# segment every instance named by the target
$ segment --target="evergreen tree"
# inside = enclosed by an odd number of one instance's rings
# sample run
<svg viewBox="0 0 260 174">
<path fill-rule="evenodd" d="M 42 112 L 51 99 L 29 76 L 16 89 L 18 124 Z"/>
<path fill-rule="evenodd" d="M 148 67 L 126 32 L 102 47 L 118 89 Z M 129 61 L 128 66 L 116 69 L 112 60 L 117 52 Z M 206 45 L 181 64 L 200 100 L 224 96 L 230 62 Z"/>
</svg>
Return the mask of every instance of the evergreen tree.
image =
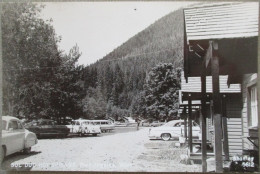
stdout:
<svg viewBox="0 0 260 174">
<path fill-rule="evenodd" d="M 177 102 L 178 104 L 178 91 L 180 88 L 180 71 L 179 69 L 175 70 L 173 65 L 171 64 L 163 63 L 165 64 L 160 64 L 155 67 L 150 71 L 145 83 L 144 87 L 145 93 L 145 100 L 147 108 L 146 107 L 146 112 L 148 116 L 158 119 L 166 119 L 171 116 L 177 115 L 178 107 Z"/>
<path fill-rule="evenodd" d="M 86 116 L 85 118 L 92 119 L 102 119 L 106 118 L 106 109 L 107 105 L 105 100 L 104 99 L 103 95 L 102 95 L 100 86 L 97 86 L 97 88 L 92 88 L 91 86 L 88 90 L 87 95 L 83 101 L 83 112 L 84 112 Z"/>
<path fill-rule="evenodd" d="M 75 65 L 80 56 L 79 49 L 76 45 L 67 56 L 61 53 L 57 45 L 60 41 L 60 37 L 57 36 L 51 24 L 51 21 L 44 21 L 38 17 L 43 7 L 32 3 L 3 3 L 2 6 L 1 16 L 2 20 L 3 62 L 3 115 L 23 116 L 29 119 L 43 117 L 52 118 L 60 122 L 62 117 L 71 116 L 78 113 L 80 110 L 77 101 L 82 99 L 80 97 L 81 86 L 79 76 L 83 67 Z"/>
</svg>

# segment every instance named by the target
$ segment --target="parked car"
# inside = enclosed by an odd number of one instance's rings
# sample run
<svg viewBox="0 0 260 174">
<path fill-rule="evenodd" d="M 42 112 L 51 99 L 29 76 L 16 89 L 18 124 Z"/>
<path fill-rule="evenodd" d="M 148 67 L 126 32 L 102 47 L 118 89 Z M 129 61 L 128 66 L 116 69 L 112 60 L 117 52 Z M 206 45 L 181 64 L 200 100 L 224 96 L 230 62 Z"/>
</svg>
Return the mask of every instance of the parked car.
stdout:
<svg viewBox="0 0 260 174">
<path fill-rule="evenodd" d="M 149 139 L 161 139 L 165 141 L 167 141 L 171 139 L 177 139 L 184 134 L 184 120 L 172 120 L 174 121 L 170 121 L 163 125 L 158 127 L 152 128 L 149 129 Z M 192 137 L 194 138 L 198 138 L 200 130 L 200 126 L 195 122 L 192 122 Z M 188 128 L 186 129 L 188 130 Z M 186 131 L 188 132 L 190 131 Z"/>
<path fill-rule="evenodd" d="M 59 125 L 54 121 L 50 119 L 38 119 L 40 120 L 35 120 L 30 122 L 25 125 L 25 128 L 36 134 L 38 138 L 43 137 L 67 137 L 67 136 L 69 133 L 70 129 L 68 128 L 64 125 Z"/>
<path fill-rule="evenodd" d="M 99 125 L 95 125 L 92 121 L 92 120 L 79 119 L 77 120 L 73 120 L 70 125 L 68 125 L 66 126 L 70 129 L 70 133 L 78 134 L 79 136 L 90 135 L 96 136 L 101 133 L 101 130 Z"/>
<path fill-rule="evenodd" d="M 31 147 L 36 144 L 37 144 L 38 141 L 35 133 L 29 131 L 25 129 L 21 122 L 18 118 L 10 116 L 2 116 L 2 127 L 1 152 L 2 156 L 1 157 L 1 162 L 3 161 L 4 157 L 17 152 L 22 151 L 25 153 L 29 153 L 31 151 Z"/>
<path fill-rule="evenodd" d="M 99 125 L 102 133 L 105 132 L 109 132 L 115 129 L 115 123 L 114 125 L 111 121 L 107 120 L 91 120 L 94 124 L 95 125 Z"/>
<path fill-rule="evenodd" d="M 150 124 L 149 120 L 141 120 L 139 127 L 140 126 L 146 127 L 150 126 Z"/>
<path fill-rule="evenodd" d="M 115 121 L 114 125 L 115 123 L 115 127 L 126 127 L 127 125 L 127 123 L 123 121 Z"/>
<path fill-rule="evenodd" d="M 154 121 L 151 123 L 150 124 L 151 127 L 157 127 L 162 125 L 166 123 L 165 122 L 161 122 L 157 120 L 158 121 Z"/>
</svg>

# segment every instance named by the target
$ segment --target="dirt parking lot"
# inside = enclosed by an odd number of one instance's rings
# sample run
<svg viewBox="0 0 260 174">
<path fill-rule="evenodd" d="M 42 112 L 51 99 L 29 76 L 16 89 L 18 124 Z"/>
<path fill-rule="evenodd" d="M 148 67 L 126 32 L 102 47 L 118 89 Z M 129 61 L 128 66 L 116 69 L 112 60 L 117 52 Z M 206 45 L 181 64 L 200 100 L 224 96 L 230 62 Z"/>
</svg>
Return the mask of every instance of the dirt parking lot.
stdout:
<svg viewBox="0 0 260 174">
<path fill-rule="evenodd" d="M 2 165 L 2 169 L 7 170 L 57 171 L 132 171 L 139 172 L 143 171 L 180 172 L 200 172 L 201 169 L 200 165 L 186 165 L 180 163 L 180 154 L 185 153 L 185 150 L 174 146 L 175 142 L 171 141 L 166 142 L 159 140 L 154 140 L 152 141 L 148 139 L 148 132 L 149 128 L 142 128 L 138 131 L 134 128 L 118 128 L 115 133 L 109 133 L 94 137 L 89 136 L 85 137 L 72 137 L 64 139 L 40 139 L 37 145 L 33 146 L 31 154 L 25 155 L 18 153 L 10 156 L 6 158 Z"/>
</svg>

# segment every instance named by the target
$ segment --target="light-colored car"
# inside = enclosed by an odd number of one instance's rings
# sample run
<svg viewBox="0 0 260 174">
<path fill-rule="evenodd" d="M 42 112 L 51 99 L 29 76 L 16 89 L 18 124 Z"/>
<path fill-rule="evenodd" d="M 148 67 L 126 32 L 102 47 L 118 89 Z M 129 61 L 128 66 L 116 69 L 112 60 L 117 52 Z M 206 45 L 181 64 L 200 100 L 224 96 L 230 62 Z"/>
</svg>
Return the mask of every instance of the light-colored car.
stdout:
<svg viewBox="0 0 260 174">
<path fill-rule="evenodd" d="M 105 132 L 109 132 L 115 130 L 115 123 L 114 125 L 111 121 L 107 120 L 91 120 L 95 125 L 99 125 L 102 133 Z"/>
<path fill-rule="evenodd" d="M 154 127 L 156 127 L 161 126 L 165 124 L 165 122 L 161 122 L 157 120 L 158 121 L 153 121 L 152 124 L 151 122 L 149 126 Z"/>
<path fill-rule="evenodd" d="M 152 128 L 149 129 L 149 139 L 161 139 L 165 141 L 167 141 L 171 139 L 177 139 L 182 136 L 183 136 L 184 132 L 184 120 L 172 120 L 174 121 L 170 121 L 163 125 L 158 127 Z M 192 122 L 192 137 L 194 138 L 198 138 L 200 130 L 200 126 L 195 122 Z M 188 134 L 189 131 L 187 131 Z M 186 129 L 188 130 L 188 128 Z"/>
<path fill-rule="evenodd" d="M 96 136 L 101 133 L 101 130 L 99 125 L 95 125 L 92 121 L 93 120 L 80 119 L 76 119 L 78 120 L 73 120 L 71 124 L 69 125 L 65 125 L 70 129 L 70 133 L 79 134 L 79 136 L 90 135 Z"/>
<path fill-rule="evenodd" d="M 1 162 L 4 158 L 4 157 L 17 152 L 22 151 L 25 153 L 29 153 L 31 151 L 31 147 L 36 144 L 38 143 L 38 141 L 35 133 L 31 132 L 24 128 L 21 121 L 18 118 L 10 116 L 2 116 L 2 135 L 1 144 L 2 146 L 1 151 L 3 155 L 2 154 Z"/>
</svg>

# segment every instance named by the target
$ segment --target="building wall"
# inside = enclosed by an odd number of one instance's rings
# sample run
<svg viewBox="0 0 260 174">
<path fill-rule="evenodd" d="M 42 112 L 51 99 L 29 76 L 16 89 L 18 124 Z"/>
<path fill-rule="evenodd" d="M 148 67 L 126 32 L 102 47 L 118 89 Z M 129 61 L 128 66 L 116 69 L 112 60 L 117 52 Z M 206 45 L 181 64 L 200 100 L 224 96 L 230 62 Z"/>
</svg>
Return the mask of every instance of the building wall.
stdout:
<svg viewBox="0 0 260 174">
<path fill-rule="evenodd" d="M 188 83 L 186 83 L 186 81 L 184 77 L 184 72 L 182 72 L 181 77 L 181 90 L 184 92 L 201 92 L 201 81 L 200 77 L 188 77 Z M 220 75 L 219 78 L 220 89 L 220 93 L 240 93 L 241 91 L 241 85 L 239 84 L 230 84 L 230 86 L 227 85 L 228 76 L 226 76 Z M 207 76 L 206 79 L 206 92 L 208 93 L 212 93 L 212 76 Z"/>
<path fill-rule="evenodd" d="M 228 136 L 229 150 L 229 154 L 231 157 L 237 154 L 241 154 L 242 152 L 243 146 L 241 137 L 242 135 L 242 117 L 241 113 L 242 109 L 242 104 L 241 100 L 242 96 L 238 94 L 236 94 L 226 98 L 227 124 Z M 207 124 L 207 131 L 208 129 L 207 136 L 208 140 L 214 143 L 214 132 L 209 130 L 214 130 L 214 127 L 212 121 L 212 109 L 208 110 L 207 112 L 211 115 L 208 119 Z"/>
<path fill-rule="evenodd" d="M 241 118 L 228 118 L 227 120 L 228 134 L 229 152 L 230 156 L 233 156 L 237 154 L 241 154 L 242 152 L 243 147 L 242 142 L 241 135 L 242 137 L 242 129 Z"/>
<path fill-rule="evenodd" d="M 242 99 L 243 103 L 242 116 L 242 121 L 243 125 L 242 130 L 242 135 L 243 137 L 247 137 L 248 135 L 248 101 L 248 87 L 249 87 L 255 84 L 257 79 L 257 74 L 255 73 L 253 74 L 247 74 L 243 76 L 242 91 Z M 245 138 L 243 138 L 243 149 L 253 149 L 253 145 Z"/>
<path fill-rule="evenodd" d="M 228 134 L 229 152 L 230 156 L 233 156 L 237 154 L 241 154 L 243 146 L 242 145 L 242 138 L 241 140 L 242 132 L 242 121 L 241 117 L 242 117 L 241 113 L 242 109 L 242 104 L 241 100 L 242 96 L 240 95 L 234 95 L 229 97 L 225 100 L 227 100 L 226 104 L 227 110 L 227 126 Z"/>
</svg>

